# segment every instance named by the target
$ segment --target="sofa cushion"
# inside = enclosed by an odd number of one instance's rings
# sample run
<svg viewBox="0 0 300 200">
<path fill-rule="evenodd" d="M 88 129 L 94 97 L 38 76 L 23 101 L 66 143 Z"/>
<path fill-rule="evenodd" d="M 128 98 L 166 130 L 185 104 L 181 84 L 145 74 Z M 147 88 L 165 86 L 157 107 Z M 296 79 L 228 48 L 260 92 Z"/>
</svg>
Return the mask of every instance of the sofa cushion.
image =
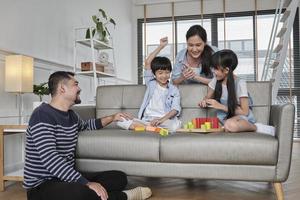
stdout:
<svg viewBox="0 0 300 200">
<path fill-rule="evenodd" d="M 203 99 L 203 98 L 207 93 L 207 86 L 202 85 L 198 84 L 190 84 L 188 85 L 179 85 L 179 89 L 181 97 L 181 104 L 182 110 L 180 118 L 183 124 L 187 123 L 189 121 L 194 118 L 201 117 L 206 117 L 207 115 L 207 111 L 206 109 L 202 109 L 197 105 L 199 101 Z"/>
<path fill-rule="evenodd" d="M 83 158 L 115 160 L 140 161 L 150 161 L 154 162 L 159 161 L 159 135 L 155 134 L 150 134 L 136 133 L 132 131 L 121 130 L 111 129 L 103 129 L 95 131 L 84 131 L 79 134 L 77 148 L 76 157 Z"/>
<path fill-rule="evenodd" d="M 272 87 L 271 82 L 263 82 L 265 81 L 259 82 L 253 82 L 249 81 L 251 82 L 247 82 L 247 87 L 248 91 L 251 95 L 254 104 L 252 109 L 254 115 L 257 122 L 260 122 L 265 124 L 269 124 L 270 110 L 272 99 L 271 100 L 272 93 L 271 95 L 272 90 L 271 89 Z"/>
<path fill-rule="evenodd" d="M 130 113 L 137 118 L 139 109 L 142 103 L 144 94 L 146 89 L 146 85 L 113 85 L 111 86 L 101 86 L 97 87 L 96 108 L 96 117 L 99 118 L 119 112 L 126 112 Z M 119 128 L 114 124 L 116 123 L 112 123 L 105 128 L 110 128 L 114 129 Z"/>
<path fill-rule="evenodd" d="M 278 142 L 276 138 L 266 135 L 255 133 L 220 133 L 216 134 L 175 134 L 161 139 L 160 152 L 160 158 L 161 162 L 182 163 L 200 163 L 221 164 L 225 164 L 268 165 L 272 165 L 276 164 L 277 158 Z"/>
</svg>

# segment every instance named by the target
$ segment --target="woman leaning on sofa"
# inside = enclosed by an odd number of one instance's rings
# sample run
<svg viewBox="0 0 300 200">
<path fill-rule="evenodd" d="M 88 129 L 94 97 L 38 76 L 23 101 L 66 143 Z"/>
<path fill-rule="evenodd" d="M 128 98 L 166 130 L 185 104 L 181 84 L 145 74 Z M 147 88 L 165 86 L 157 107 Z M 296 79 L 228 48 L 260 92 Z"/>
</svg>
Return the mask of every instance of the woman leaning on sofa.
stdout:
<svg viewBox="0 0 300 200">
<path fill-rule="evenodd" d="M 175 85 L 187 83 L 199 83 L 208 84 L 212 78 L 213 74 L 210 65 L 210 60 L 212 55 L 214 51 L 207 43 L 207 35 L 205 30 L 202 26 L 198 25 L 194 25 L 189 28 L 186 34 L 187 47 L 179 52 L 176 57 L 175 63 L 172 74 L 172 81 Z"/>
</svg>

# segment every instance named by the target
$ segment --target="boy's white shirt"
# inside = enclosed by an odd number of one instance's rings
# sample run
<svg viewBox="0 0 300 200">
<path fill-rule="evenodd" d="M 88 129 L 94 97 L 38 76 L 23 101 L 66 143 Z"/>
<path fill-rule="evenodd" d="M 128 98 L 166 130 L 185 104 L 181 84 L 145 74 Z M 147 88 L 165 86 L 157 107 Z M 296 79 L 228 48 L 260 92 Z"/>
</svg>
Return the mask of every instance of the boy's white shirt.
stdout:
<svg viewBox="0 0 300 200">
<path fill-rule="evenodd" d="M 168 91 L 168 89 L 161 86 L 157 83 L 152 98 L 151 98 L 149 103 L 145 110 L 143 118 L 143 120 L 150 121 L 156 118 L 160 118 L 164 116 L 165 114 L 164 105 L 167 97 Z"/>
<path fill-rule="evenodd" d="M 144 112 L 150 101 L 151 97 L 152 97 L 156 87 L 157 83 L 157 82 L 152 72 L 152 71 L 148 69 L 144 71 L 144 77 L 147 88 L 145 92 L 144 98 L 138 113 L 138 118 L 140 119 L 144 116 Z M 180 100 L 180 93 L 177 87 L 169 83 L 168 82 L 167 87 L 168 93 L 164 103 L 164 114 L 171 111 L 171 110 L 175 110 L 178 111 L 176 117 L 180 116 L 181 111 Z"/>
</svg>

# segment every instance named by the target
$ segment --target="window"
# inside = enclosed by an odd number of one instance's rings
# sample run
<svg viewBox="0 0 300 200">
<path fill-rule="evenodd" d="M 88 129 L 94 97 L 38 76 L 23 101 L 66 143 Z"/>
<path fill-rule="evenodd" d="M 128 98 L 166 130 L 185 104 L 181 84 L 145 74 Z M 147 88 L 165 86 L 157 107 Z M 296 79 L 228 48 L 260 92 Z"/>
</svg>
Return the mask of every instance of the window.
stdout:
<svg viewBox="0 0 300 200">
<path fill-rule="evenodd" d="M 247 80 L 261 80 L 261 78 L 270 36 L 273 24 L 275 10 L 258 11 L 257 21 L 257 39 L 254 25 L 254 12 L 226 13 L 226 48 L 230 48 L 236 52 L 239 59 L 239 63 L 238 67 L 235 71 L 237 75 Z M 176 53 L 186 47 L 186 41 L 185 36 L 186 32 L 191 25 L 198 24 L 202 25 L 207 30 L 208 44 L 213 44 L 220 49 L 224 49 L 224 23 L 223 14 L 217 13 L 215 14 L 204 15 L 204 19 L 202 23 L 201 16 L 179 16 L 175 17 L 175 36 L 174 40 L 176 44 Z M 277 103 L 290 102 L 295 102 L 296 110 L 300 105 L 300 100 L 299 96 L 300 92 L 300 77 L 299 38 L 299 15 L 297 10 L 291 39 L 292 49 L 291 70 L 289 62 L 285 67 L 282 74 L 278 96 Z M 173 55 L 172 38 L 172 18 L 156 18 L 154 19 L 147 19 L 147 51 L 150 52 L 159 45 L 159 39 L 163 36 L 169 36 L 169 46 L 164 49 L 159 55 L 166 56 L 172 60 Z M 143 19 L 138 19 L 138 52 L 143 52 Z M 299 126 L 300 128 L 300 113 L 296 112 L 295 121 L 295 137 L 300 137 Z M 142 73 L 143 56 L 138 54 L 139 72 L 139 84 L 143 84 Z M 292 101 L 289 97 L 290 79 L 291 83 Z M 283 25 L 280 22 L 278 29 Z M 257 51 L 257 64 L 255 57 Z M 256 38 L 257 40 L 257 48 L 255 42 Z M 256 68 L 257 72 L 258 77 L 256 77 Z"/>
<path fill-rule="evenodd" d="M 254 66 L 254 59 L 253 54 L 254 56 L 253 29 L 253 16 L 248 16 L 246 17 L 226 17 L 226 44 L 226 48 L 233 50 L 237 54 L 239 63 L 237 68 L 235 69 L 235 73 L 241 77 L 246 80 L 255 80 Z M 219 49 L 224 49 L 224 19 L 219 17 L 218 22 L 218 45 Z M 245 49 L 245 42 L 247 47 Z"/>
<path fill-rule="evenodd" d="M 146 31 L 147 29 L 146 38 L 146 45 L 147 43 L 146 54 L 144 51 L 143 55 L 148 55 L 151 52 L 156 48 L 158 47 L 160 38 L 163 37 L 167 36 L 168 38 L 168 46 L 167 46 L 161 51 L 159 55 L 161 56 L 165 56 L 172 60 L 172 51 L 173 47 L 172 40 L 173 42 L 172 31 L 172 22 L 167 22 L 159 22 L 147 23 Z"/>
</svg>

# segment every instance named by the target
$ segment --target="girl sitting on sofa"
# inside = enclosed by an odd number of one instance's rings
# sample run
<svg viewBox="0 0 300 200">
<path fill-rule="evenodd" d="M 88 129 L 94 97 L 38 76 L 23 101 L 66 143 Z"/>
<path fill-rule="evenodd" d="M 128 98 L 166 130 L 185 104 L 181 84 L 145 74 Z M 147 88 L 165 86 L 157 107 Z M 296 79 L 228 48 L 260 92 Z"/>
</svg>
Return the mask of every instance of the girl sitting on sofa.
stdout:
<svg viewBox="0 0 300 200">
<path fill-rule="evenodd" d="M 238 64 L 237 55 L 231 50 L 225 49 L 212 54 L 212 66 L 214 70 L 215 77 L 209 82 L 208 87 L 208 93 L 200 103 L 199 101 L 199 106 L 203 108 L 207 107 L 211 107 L 217 109 L 217 116 L 222 124 L 224 125 L 225 131 L 230 132 L 256 131 L 260 132 L 267 133 L 274 135 L 274 127 L 269 126 L 258 123 L 255 124 L 255 119 L 251 109 L 249 105 L 249 99 L 246 82 L 238 77 L 233 73 Z"/>
<path fill-rule="evenodd" d="M 138 119 L 129 120 L 125 120 L 117 122 L 118 126 L 124 129 L 133 129 L 136 127 L 147 126 L 147 125 L 160 127 L 169 129 L 170 132 L 173 132 L 181 126 L 181 121 L 177 118 L 179 115 L 181 110 L 180 103 L 180 94 L 178 88 L 169 82 L 171 72 L 172 68 L 170 60 L 166 57 L 155 57 L 168 43 L 168 39 L 169 38 L 165 37 L 160 40 L 160 45 L 148 56 L 146 60 L 145 65 L 144 77 L 147 88 L 144 97 L 143 102 L 140 108 L 138 115 Z"/>
</svg>

